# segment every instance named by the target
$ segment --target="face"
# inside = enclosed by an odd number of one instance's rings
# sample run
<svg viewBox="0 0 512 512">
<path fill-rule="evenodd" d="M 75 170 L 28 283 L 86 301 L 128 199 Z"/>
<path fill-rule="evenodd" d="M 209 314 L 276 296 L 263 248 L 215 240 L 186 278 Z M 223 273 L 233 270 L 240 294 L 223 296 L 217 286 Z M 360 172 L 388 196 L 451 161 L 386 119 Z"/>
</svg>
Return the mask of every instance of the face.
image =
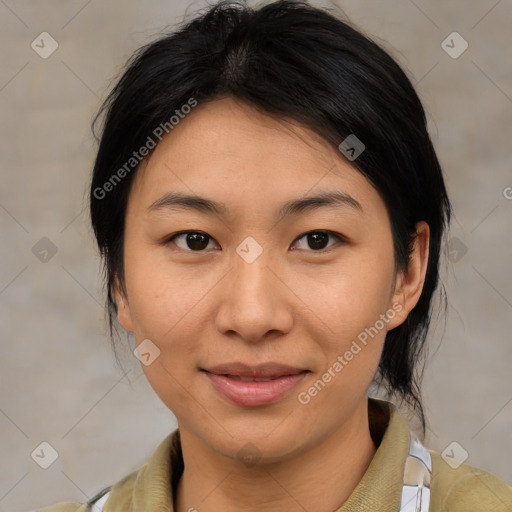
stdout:
<svg viewBox="0 0 512 512">
<path fill-rule="evenodd" d="M 263 458 L 284 459 L 314 446 L 345 427 L 366 402 L 367 391 L 377 369 L 386 332 L 402 323 L 419 298 L 424 276 L 429 238 L 424 238 L 409 273 L 396 273 L 390 222 L 384 202 L 367 180 L 335 149 L 303 127 L 267 116 L 231 99 L 227 98 L 200 105 L 165 137 L 136 173 L 127 206 L 124 251 L 126 295 L 116 290 L 120 323 L 133 333 L 149 364 L 141 365 L 154 391 L 176 416 L 180 429 L 212 451 L 235 459 L 246 443 L 254 444 Z M 242 382 L 238 376 L 224 377 L 205 372 L 230 363 L 242 363 L 251 368 L 273 362 L 287 368 L 268 367 L 276 378 L 273 382 Z M 201 197 L 224 206 L 216 211 L 173 201 L 169 193 Z M 338 194 L 339 202 L 309 202 L 282 209 L 283 205 L 327 193 Z M 217 374 L 231 371 L 217 368 Z"/>
</svg>

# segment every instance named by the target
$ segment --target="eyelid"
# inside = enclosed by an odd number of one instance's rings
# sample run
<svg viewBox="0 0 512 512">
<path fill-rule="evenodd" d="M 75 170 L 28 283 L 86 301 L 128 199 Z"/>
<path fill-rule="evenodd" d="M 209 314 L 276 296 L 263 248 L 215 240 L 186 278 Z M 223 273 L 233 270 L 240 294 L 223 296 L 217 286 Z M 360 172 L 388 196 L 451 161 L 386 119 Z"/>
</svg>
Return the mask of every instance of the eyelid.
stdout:
<svg viewBox="0 0 512 512">
<path fill-rule="evenodd" d="M 162 240 L 162 244 L 165 246 L 169 244 L 174 241 L 174 239 L 182 235 L 190 234 L 191 233 L 204 235 L 211 240 L 215 241 L 218 246 L 218 242 L 212 237 L 205 232 L 197 230 L 183 230 L 185 231 L 180 231 L 166 237 Z M 196 253 L 201 253 L 206 252 L 205 250 L 199 251 L 194 251 L 185 249 L 177 248 L 185 252 Z"/>
<path fill-rule="evenodd" d="M 293 244 L 308 235 L 314 233 L 325 233 L 337 239 L 341 243 L 347 243 L 347 238 L 341 234 L 330 230 L 322 229 L 317 229 L 315 230 L 310 230 L 300 235 L 294 240 Z M 180 231 L 164 238 L 162 242 L 163 245 L 167 245 L 172 242 L 179 236 L 192 233 L 201 234 L 214 241 L 218 244 L 216 240 L 205 232 L 197 230 L 183 230 L 185 231 Z M 327 248 L 315 251 L 316 250 L 305 250 L 306 252 L 322 254 L 329 252 L 337 245 L 334 244 Z M 201 253 L 206 252 L 205 250 L 199 251 L 194 251 L 186 249 L 177 248 L 185 252 L 196 253 Z"/>
<path fill-rule="evenodd" d="M 310 234 L 315 233 L 324 233 L 333 237 L 337 239 L 339 243 L 346 243 L 347 241 L 346 237 L 336 232 L 330 230 L 322 229 L 317 229 L 315 230 L 311 230 L 304 233 L 300 235 L 295 239 L 294 244 L 299 240 Z M 338 244 L 333 244 L 327 248 L 315 251 L 316 250 L 304 250 L 307 252 L 315 254 L 324 254 L 329 252 L 335 248 Z"/>
</svg>

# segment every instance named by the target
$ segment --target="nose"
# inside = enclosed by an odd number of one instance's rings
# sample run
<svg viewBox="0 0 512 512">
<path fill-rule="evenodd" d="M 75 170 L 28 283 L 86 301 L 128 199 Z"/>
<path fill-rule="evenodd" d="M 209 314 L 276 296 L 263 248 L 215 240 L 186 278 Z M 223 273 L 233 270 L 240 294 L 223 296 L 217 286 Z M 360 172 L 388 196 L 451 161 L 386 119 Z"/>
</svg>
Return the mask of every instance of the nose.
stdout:
<svg viewBox="0 0 512 512">
<path fill-rule="evenodd" d="M 217 330 L 226 336 L 234 337 L 253 343 L 282 335 L 290 331 L 293 325 L 292 305 L 291 300 L 294 295 L 288 287 L 282 266 L 278 265 L 270 256 L 270 251 L 263 250 L 254 260 L 254 248 L 250 245 L 239 247 L 232 259 L 233 263 L 230 271 L 225 278 L 225 283 L 219 296 L 220 303 L 215 319 Z M 246 248 L 250 249 L 244 252 Z"/>
</svg>

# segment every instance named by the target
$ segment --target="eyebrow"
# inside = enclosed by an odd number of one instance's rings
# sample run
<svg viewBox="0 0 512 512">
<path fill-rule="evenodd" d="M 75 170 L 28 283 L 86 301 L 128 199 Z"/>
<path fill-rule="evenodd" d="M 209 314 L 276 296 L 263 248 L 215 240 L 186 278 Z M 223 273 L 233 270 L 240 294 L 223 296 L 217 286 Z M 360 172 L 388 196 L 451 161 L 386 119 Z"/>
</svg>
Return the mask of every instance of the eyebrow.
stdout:
<svg viewBox="0 0 512 512">
<path fill-rule="evenodd" d="M 276 213 L 276 217 L 280 220 L 288 216 L 312 211 L 322 207 L 341 208 L 350 208 L 364 213 L 362 205 L 353 197 L 345 192 L 337 191 L 320 191 L 317 195 L 311 196 L 289 201 L 283 204 Z M 188 195 L 176 192 L 168 192 L 151 204 L 147 209 L 148 212 L 167 210 L 193 210 L 211 215 L 228 216 L 232 213 L 224 203 L 220 203 L 213 200 L 195 195 Z"/>
</svg>

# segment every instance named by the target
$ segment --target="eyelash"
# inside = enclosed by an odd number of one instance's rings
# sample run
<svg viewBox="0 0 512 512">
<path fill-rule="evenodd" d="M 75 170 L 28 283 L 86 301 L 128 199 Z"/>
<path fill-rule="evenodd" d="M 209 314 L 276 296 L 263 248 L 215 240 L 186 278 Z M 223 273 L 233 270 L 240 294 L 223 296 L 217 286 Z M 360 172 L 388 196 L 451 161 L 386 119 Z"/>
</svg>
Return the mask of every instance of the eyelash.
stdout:
<svg viewBox="0 0 512 512">
<path fill-rule="evenodd" d="M 329 235 L 335 238 L 342 243 L 346 242 L 346 238 L 339 234 L 328 230 L 313 230 L 305 233 L 296 238 L 295 243 L 308 235 L 313 234 L 320 233 Z M 167 245 L 174 241 L 177 238 L 183 235 L 192 234 L 200 234 L 205 236 L 211 240 L 215 240 L 211 236 L 203 232 L 199 231 L 182 231 L 172 235 L 168 237 L 163 241 L 163 245 Z M 326 249 L 316 250 L 307 250 L 307 252 L 320 253 L 327 253 L 331 251 L 336 244 L 334 244 Z M 205 252 L 206 250 L 195 251 L 187 249 L 177 248 L 185 252 L 198 253 Z"/>
</svg>

